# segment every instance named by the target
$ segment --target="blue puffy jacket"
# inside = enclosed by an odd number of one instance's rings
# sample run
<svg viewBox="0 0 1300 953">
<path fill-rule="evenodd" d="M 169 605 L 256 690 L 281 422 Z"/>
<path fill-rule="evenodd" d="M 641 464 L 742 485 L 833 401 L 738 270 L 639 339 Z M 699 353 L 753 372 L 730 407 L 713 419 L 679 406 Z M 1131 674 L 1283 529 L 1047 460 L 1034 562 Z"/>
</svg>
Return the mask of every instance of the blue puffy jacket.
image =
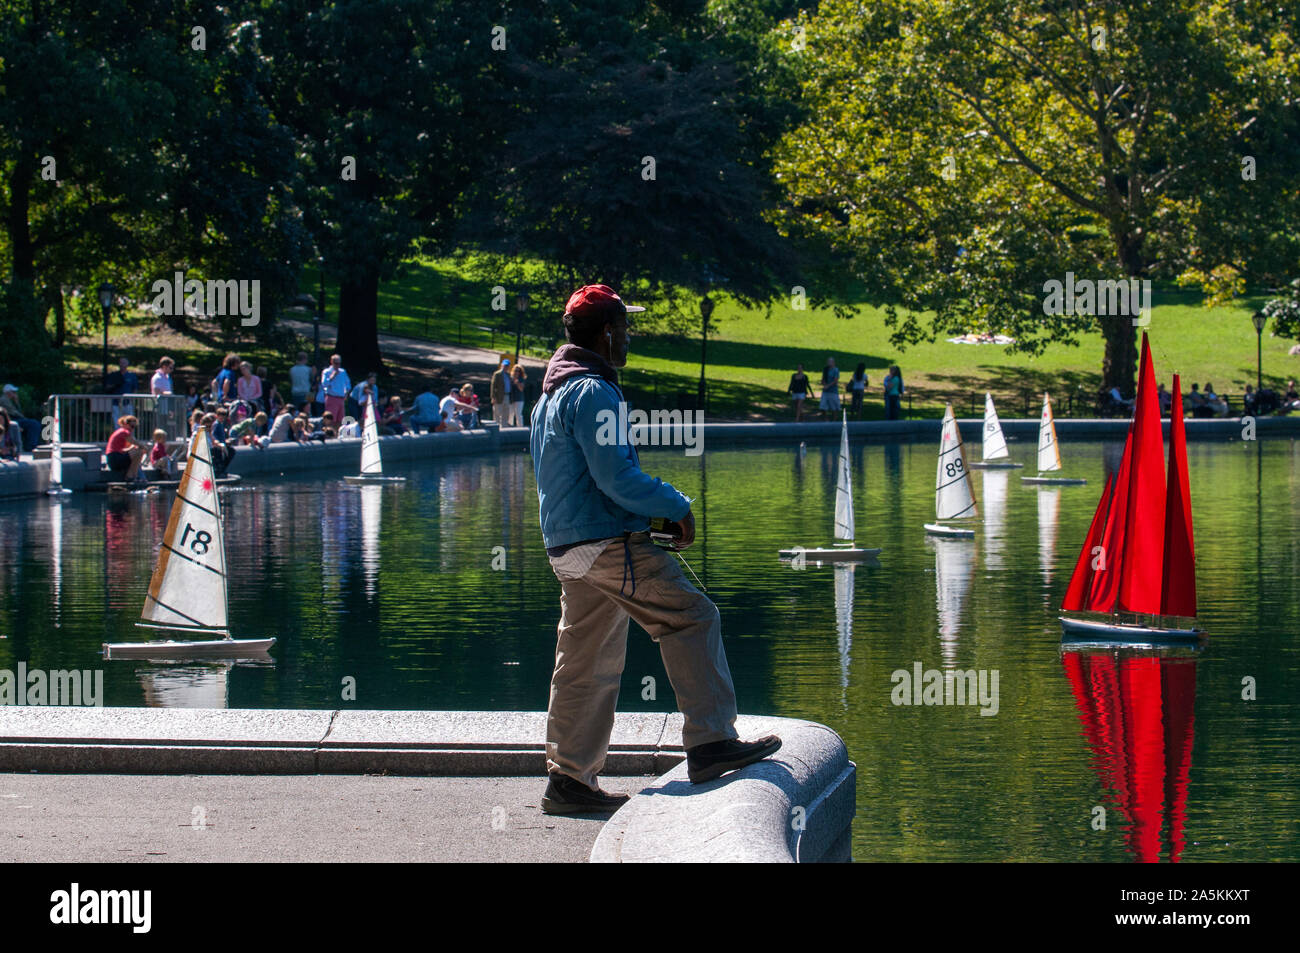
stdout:
<svg viewBox="0 0 1300 953">
<path fill-rule="evenodd" d="M 618 410 L 623 398 L 614 369 L 596 353 L 568 343 L 557 350 L 550 361 L 543 383 L 543 393 L 531 416 L 530 446 L 538 491 L 542 534 L 547 549 L 592 539 L 608 538 L 648 529 L 650 516 L 682 520 L 690 509 L 690 500 L 669 484 L 643 472 Z"/>
</svg>

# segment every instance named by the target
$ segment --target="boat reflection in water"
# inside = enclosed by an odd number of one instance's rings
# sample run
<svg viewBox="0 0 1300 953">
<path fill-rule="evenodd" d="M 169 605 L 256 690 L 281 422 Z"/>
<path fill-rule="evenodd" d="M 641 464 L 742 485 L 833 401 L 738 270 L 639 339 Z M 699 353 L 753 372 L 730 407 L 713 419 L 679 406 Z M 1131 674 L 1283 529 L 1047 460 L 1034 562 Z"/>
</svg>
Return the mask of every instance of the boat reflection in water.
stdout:
<svg viewBox="0 0 1300 953">
<path fill-rule="evenodd" d="M 209 663 L 186 663 L 171 665 L 156 662 L 153 668 L 139 671 L 137 675 L 141 683 L 145 707 L 224 709 L 228 707 L 228 677 L 234 662 L 229 660 Z"/>
<path fill-rule="evenodd" d="M 971 541 L 930 536 L 926 541 L 935 551 L 936 600 L 940 646 L 944 668 L 950 669 L 955 665 L 958 651 L 958 635 L 961 629 L 966 602 L 974 579 L 976 553 Z"/>
<path fill-rule="evenodd" d="M 846 704 L 852 643 L 852 621 L 854 601 L 855 565 L 851 563 L 836 563 L 834 567 L 836 623 L 842 697 L 842 702 Z"/>
<path fill-rule="evenodd" d="M 1084 734 L 1094 755 L 1094 766 L 1106 790 L 1128 821 L 1125 837 L 1128 850 L 1138 862 L 1179 861 L 1185 844 L 1186 797 L 1192 752 L 1197 649 L 1124 648 L 1063 644 L 1062 662 L 1075 697 Z"/>
</svg>

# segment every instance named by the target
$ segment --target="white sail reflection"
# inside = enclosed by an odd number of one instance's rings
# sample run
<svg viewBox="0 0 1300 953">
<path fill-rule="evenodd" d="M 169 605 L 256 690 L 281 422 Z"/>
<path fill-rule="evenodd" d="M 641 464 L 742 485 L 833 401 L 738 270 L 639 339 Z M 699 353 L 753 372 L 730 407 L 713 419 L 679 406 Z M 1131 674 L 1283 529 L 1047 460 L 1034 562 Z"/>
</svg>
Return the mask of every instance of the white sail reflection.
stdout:
<svg viewBox="0 0 1300 953">
<path fill-rule="evenodd" d="M 1045 586 L 1050 587 L 1055 556 L 1061 491 L 1055 488 L 1039 488 L 1037 501 L 1039 540 L 1039 563 Z"/>
<path fill-rule="evenodd" d="M 984 512 L 983 538 L 986 569 L 999 570 L 1004 567 L 1003 556 L 1005 548 L 1004 532 L 1006 520 L 1006 507 L 1010 474 L 1008 470 L 985 470 L 982 475 Z"/>
<path fill-rule="evenodd" d="M 364 586 L 367 596 L 373 596 L 377 593 L 380 561 L 380 545 L 379 547 L 383 487 L 379 485 L 360 486 L 361 500 L 362 547 L 362 563 L 364 578 Z"/>
<path fill-rule="evenodd" d="M 952 668 L 956 662 L 958 646 L 958 636 L 962 627 L 966 601 L 973 582 L 975 563 L 975 551 L 967 541 L 931 537 L 930 542 L 935 550 L 935 563 L 938 627 L 941 653 L 945 668 Z"/>
<path fill-rule="evenodd" d="M 842 693 L 847 690 L 852 646 L 852 621 L 854 601 L 855 565 L 851 563 L 836 563 L 834 567 L 836 622 Z"/>
<path fill-rule="evenodd" d="M 200 664 L 160 665 L 137 673 L 143 689 L 145 706 L 156 708 L 222 709 L 228 708 L 228 676 L 234 664 L 233 660 Z"/>
</svg>

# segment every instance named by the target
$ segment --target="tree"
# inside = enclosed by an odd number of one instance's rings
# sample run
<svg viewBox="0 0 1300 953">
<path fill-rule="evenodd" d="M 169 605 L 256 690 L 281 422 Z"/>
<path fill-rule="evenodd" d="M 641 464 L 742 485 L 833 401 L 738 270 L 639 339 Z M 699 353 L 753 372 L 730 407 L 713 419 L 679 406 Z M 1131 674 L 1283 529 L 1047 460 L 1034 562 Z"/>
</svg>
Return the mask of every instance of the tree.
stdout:
<svg viewBox="0 0 1300 953">
<path fill-rule="evenodd" d="M 378 292 L 381 282 L 391 278 L 417 238 L 431 240 L 447 233 L 454 204 L 489 145 L 491 116 L 478 103 L 495 64 L 490 10 L 466 0 L 297 0 L 261 4 L 261 44 L 274 66 L 271 100 L 276 118 L 292 127 L 304 171 L 304 183 L 295 197 L 327 271 L 339 284 L 338 351 L 354 376 L 382 368 L 378 343 Z"/>
<path fill-rule="evenodd" d="M 811 118 L 787 135 L 777 151 L 777 168 L 790 196 L 782 228 L 822 248 L 831 266 L 847 265 L 886 301 L 896 344 L 972 329 L 1005 331 L 1022 351 L 1039 352 L 1051 341 L 1077 342 L 1079 334 L 1099 328 L 1105 339 L 1103 386 L 1133 393 L 1137 330 L 1131 314 L 1044 314 L 1044 283 L 1070 273 L 1095 280 L 1136 278 L 1169 279 L 1228 254 L 1248 270 L 1253 251 L 1241 238 L 1285 231 L 1285 209 L 1296 207 L 1297 135 L 1281 118 L 1291 106 L 1298 71 L 1289 24 L 1254 5 L 1201 4 L 1187 0 L 1151 5 L 975 0 L 936 5 L 920 0 L 895 0 L 867 5 L 845 0 L 826 0 L 813 18 L 784 24 L 787 37 L 802 25 L 807 49 L 790 53 L 801 63 L 801 94 Z M 1243 157 L 1254 141 L 1275 146 L 1268 162 L 1278 201 L 1242 177 Z M 1273 241 L 1270 268 L 1294 253 L 1295 241 Z M 1249 228 L 1223 228 L 1216 219 L 1232 205 Z"/>
<path fill-rule="evenodd" d="M 599 14 L 578 3 L 523 14 L 522 40 L 505 61 L 496 107 L 508 117 L 506 137 L 466 197 L 460 237 L 490 254 L 480 275 L 493 281 L 526 280 L 546 303 L 539 309 L 555 326 L 561 304 L 573 288 L 592 281 L 610 284 L 636 303 L 660 302 L 660 326 L 688 334 L 701 326 L 696 304 L 703 296 L 724 294 L 749 305 L 767 302 L 790 287 L 796 265 L 789 247 L 764 219 L 775 193 L 762 170 L 763 152 L 775 133 L 759 84 L 733 63 L 724 45 L 709 36 L 722 30 L 716 16 L 702 12 L 702 4 L 657 5 L 626 0 L 604 4 Z M 529 275 L 518 262 L 527 257 L 545 263 Z M 750 126 L 746 109 L 760 121 Z M 642 328 L 657 320 L 648 314 Z"/>
</svg>

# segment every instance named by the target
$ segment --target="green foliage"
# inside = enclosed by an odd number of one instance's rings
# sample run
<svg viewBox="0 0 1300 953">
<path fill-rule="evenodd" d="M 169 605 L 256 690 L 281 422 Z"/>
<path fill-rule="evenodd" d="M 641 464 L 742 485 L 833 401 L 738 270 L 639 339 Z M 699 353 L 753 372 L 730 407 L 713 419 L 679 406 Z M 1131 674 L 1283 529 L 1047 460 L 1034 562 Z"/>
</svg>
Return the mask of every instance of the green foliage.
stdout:
<svg viewBox="0 0 1300 953">
<path fill-rule="evenodd" d="M 826 0 L 814 16 L 781 27 L 787 37 L 800 25 L 807 31 L 807 49 L 788 54 L 800 64 L 801 100 L 810 118 L 784 138 L 776 151 L 776 172 L 789 192 L 780 227 L 825 249 L 830 273 L 847 263 L 884 303 L 898 306 L 890 320 L 896 344 L 914 343 L 959 330 L 1008 332 L 1021 350 L 1039 354 L 1050 341 L 1074 342 L 1100 326 L 1107 338 L 1106 381 L 1126 388 L 1133 377 L 1133 332 L 1128 322 L 1043 314 L 1043 283 L 1071 272 L 1094 279 L 1140 276 L 1171 279 L 1193 267 L 1210 276 L 1220 264 L 1243 262 L 1246 275 L 1259 275 L 1251 240 L 1265 233 L 1284 233 L 1300 176 L 1300 139 L 1283 109 L 1300 74 L 1292 50 L 1291 23 L 1261 6 L 1182 2 L 1135 6 L 1115 0 L 1082 6 L 989 0 L 893 0 L 865 5 L 849 0 Z M 1267 143 L 1270 187 L 1242 180 L 1240 159 L 1246 149 Z M 1294 253 L 1295 241 L 1279 238 L 1258 262 L 1270 269 Z"/>
<path fill-rule="evenodd" d="M 1262 309 L 1264 314 L 1272 320 L 1271 331 L 1273 336 L 1292 339 L 1300 338 L 1300 278 L 1291 281 L 1284 294 L 1270 299 Z"/>
<path fill-rule="evenodd" d="M 0 382 L 19 384 L 26 406 L 44 400 L 45 395 L 66 389 L 72 378 L 64 366 L 59 351 L 54 347 L 40 320 L 44 305 L 33 295 L 30 285 L 12 281 L 0 288 L 0 328 L 4 332 L 5 345 L 0 354 Z"/>
</svg>

